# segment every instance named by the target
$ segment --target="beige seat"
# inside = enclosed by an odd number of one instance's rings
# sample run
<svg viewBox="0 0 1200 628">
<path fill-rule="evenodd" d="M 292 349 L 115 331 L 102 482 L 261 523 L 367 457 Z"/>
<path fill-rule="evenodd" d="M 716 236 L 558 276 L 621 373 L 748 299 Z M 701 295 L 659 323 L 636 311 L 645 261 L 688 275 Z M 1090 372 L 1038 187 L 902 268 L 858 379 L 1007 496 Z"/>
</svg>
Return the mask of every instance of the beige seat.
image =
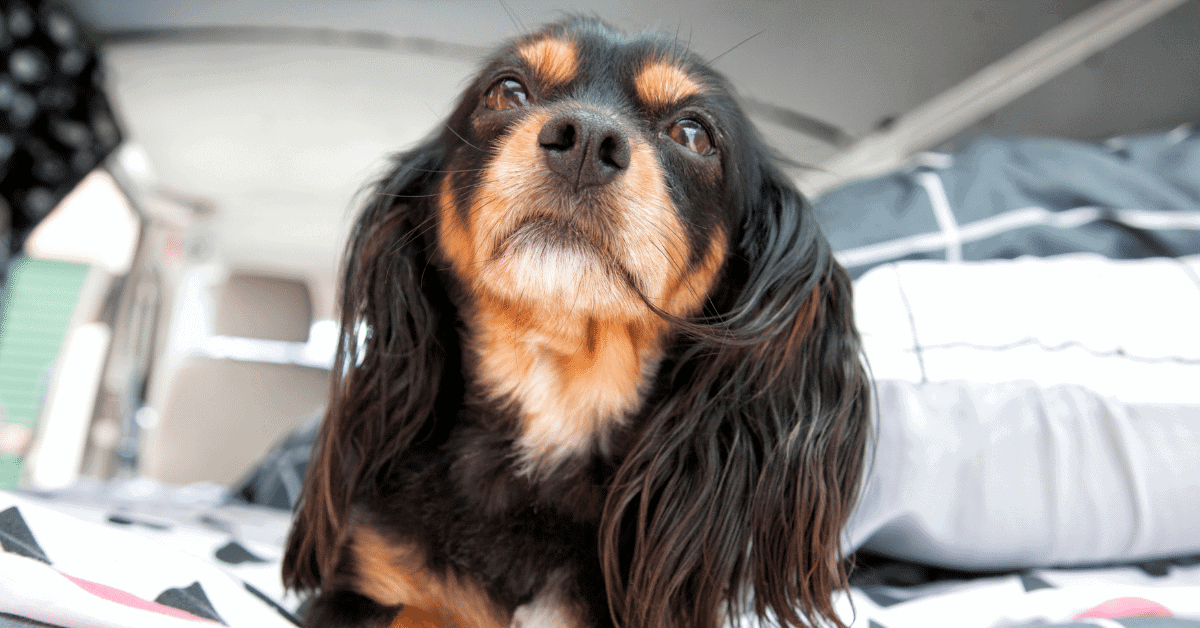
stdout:
<svg viewBox="0 0 1200 628">
<path fill-rule="evenodd" d="M 173 485 L 207 480 L 227 485 L 245 475 L 273 443 L 303 422 L 312 411 L 324 404 L 328 382 L 328 370 L 305 366 L 197 356 L 186 360 L 169 380 L 157 425 L 144 435 L 140 472 Z M 216 335 L 294 342 L 306 342 L 312 317 L 312 306 L 307 287 L 302 282 L 242 273 L 232 273 L 220 293 L 214 329 Z"/>
</svg>

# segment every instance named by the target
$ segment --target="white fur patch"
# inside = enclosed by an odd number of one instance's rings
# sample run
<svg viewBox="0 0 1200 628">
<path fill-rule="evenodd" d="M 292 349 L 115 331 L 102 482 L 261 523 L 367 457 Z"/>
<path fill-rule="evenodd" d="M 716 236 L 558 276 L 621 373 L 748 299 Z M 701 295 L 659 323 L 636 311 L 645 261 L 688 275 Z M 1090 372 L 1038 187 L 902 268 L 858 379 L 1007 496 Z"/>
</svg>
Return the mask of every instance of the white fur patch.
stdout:
<svg viewBox="0 0 1200 628">
<path fill-rule="evenodd" d="M 561 578 L 560 581 L 547 585 L 531 602 L 516 608 L 509 628 L 585 628 L 585 623 L 581 617 L 580 609 L 567 601 L 562 591 Z"/>
</svg>

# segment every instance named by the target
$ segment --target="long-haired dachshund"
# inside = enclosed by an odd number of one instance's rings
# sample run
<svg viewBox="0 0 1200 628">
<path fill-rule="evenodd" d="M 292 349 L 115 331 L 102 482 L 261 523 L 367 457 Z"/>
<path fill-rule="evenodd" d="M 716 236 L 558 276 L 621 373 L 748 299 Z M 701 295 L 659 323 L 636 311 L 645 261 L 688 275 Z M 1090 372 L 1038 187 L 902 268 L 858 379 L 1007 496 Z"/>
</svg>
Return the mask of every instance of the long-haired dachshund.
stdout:
<svg viewBox="0 0 1200 628">
<path fill-rule="evenodd" d="M 405 604 L 423 609 L 453 627 L 715 627 L 748 613 L 792 626 L 837 620 L 830 594 L 846 582 L 840 535 L 862 480 L 869 421 L 868 387 L 851 309 L 851 286 L 803 199 L 779 170 L 719 74 L 671 38 L 625 35 L 594 19 L 574 17 L 519 38 L 499 50 L 471 82 L 441 132 L 395 159 L 353 229 L 344 263 L 340 344 L 329 401 L 284 557 L 284 582 L 295 590 L 319 591 L 306 620 L 308 627 L 386 626 Z"/>
</svg>

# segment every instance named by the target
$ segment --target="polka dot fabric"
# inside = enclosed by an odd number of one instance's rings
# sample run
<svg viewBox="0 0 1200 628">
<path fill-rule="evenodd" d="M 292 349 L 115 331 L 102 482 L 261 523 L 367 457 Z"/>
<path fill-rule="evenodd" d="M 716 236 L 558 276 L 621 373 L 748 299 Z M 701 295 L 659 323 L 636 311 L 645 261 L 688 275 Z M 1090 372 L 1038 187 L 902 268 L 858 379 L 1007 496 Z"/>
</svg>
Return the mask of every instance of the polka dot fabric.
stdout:
<svg viewBox="0 0 1200 628">
<path fill-rule="evenodd" d="M 7 242 L 0 242 L 0 255 L 15 253 L 32 230 L 86 174 L 97 166 L 120 143 L 121 135 L 103 91 L 102 75 L 94 44 L 85 28 L 59 2 L 0 2 L 0 192 L 4 205 L 0 210 L 0 231 Z"/>
</svg>

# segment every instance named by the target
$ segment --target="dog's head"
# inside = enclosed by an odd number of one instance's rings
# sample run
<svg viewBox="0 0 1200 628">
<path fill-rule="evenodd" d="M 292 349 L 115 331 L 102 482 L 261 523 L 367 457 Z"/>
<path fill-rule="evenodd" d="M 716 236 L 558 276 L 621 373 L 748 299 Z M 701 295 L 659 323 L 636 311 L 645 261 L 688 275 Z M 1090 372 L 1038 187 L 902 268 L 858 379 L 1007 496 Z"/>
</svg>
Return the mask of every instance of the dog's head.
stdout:
<svg viewBox="0 0 1200 628">
<path fill-rule="evenodd" d="M 521 306 L 606 319 L 640 319 L 652 314 L 647 304 L 677 317 L 692 313 L 702 304 L 729 252 L 729 238 L 736 233 L 745 191 L 731 181 L 758 167 L 743 143 L 750 133 L 722 78 L 675 43 L 657 38 L 627 38 L 594 21 L 578 19 L 521 39 L 491 60 L 467 90 L 441 139 L 451 148 L 435 193 L 440 248 L 457 274 L 476 292 Z"/>
<path fill-rule="evenodd" d="M 513 41 L 492 57 L 469 85 L 444 127 L 422 145 L 397 157 L 393 171 L 378 183 L 348 245 L 343 288 L 343 336 L 330 402 L 285 560 L 285 579 L 295 588 L 315 588 L 328 576 L 347 533 L 351 501 L 386 498 L 370 488 L 413 443 L 442 438 L 454 427 L 436 417 L 452 415 L 466 388 L 458 373 L 474 373 L 499 394 L 559 410 L 551 417 L 587 415 L 582 428 L 531 418 L 517 444 L 550 460 L 593 450 L 610 431 L 621 434 L 601 514 L 599 544 L 613 617 L 630 626 L 712 625 L 746 609 L 796 625 L 834 617 L 829 594 L 845 581 L 839 534 L 858 493 L 867 431 L 867 386 L 851 311 L 850 285 L 804 201 L 778 168 L 738 105 L 726 80 L 676 40 L 655 35 L 627 36 L 593 19 L 571 18 Z M 546 342 L 576 343 L 562 355 L 597 354 L 610 335 L 634 346 L 628 358 L 612 360 L 558 400 L 537 381 L 539 371 L 503 346 L 528 342 L 531 328 Z M 479 336 L 460 345 L 460 319 Z"/>
</svg>

